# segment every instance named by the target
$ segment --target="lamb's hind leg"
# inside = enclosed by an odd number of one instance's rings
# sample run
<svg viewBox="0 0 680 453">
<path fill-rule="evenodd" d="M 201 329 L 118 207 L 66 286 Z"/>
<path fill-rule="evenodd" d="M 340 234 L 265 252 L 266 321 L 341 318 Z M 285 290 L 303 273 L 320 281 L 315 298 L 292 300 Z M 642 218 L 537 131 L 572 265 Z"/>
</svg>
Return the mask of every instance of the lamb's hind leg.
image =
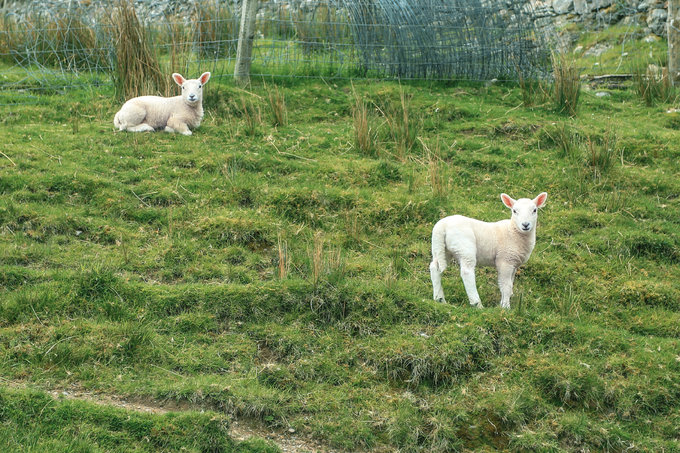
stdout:
<svg viewBox="0 0 680 453">
<path fill-rule="evenodd" d="M 125 130 L 132 132 L 153 132 L 155 128 L 145 123 L 144 123 L 134 126 L 127 126 Z"/>
<path fill-rule="evenodd" d="M 125 104 L 117 114 L 115 119 L 118 123 L 119 130 L 123 131 L 124 130 L 132 132 L 150 132 L 154 131 L 154 128 L 148 124 L 143 122 L 146 118 L 146 111 L 144 108 L 134 104 Z"/>
<path fill-rule="evenodd" d="M 477 290 L 476 285 L 475 270 L 476 262 L 462 259 L 459 264 L 460 266 L 460 273 L 470 304 L 478 308 L 483 308 L 480 297 Z"/>
<path fill-rule="evenodd" d="M 433 300 L 441 302 L 446 302 L 443 289 L 441 282 L 441 278 L 442 272 L 440 269 L 437 261 L 433 260 L 430 265 L 430 271 L 433 288 Z"/>
</svg>

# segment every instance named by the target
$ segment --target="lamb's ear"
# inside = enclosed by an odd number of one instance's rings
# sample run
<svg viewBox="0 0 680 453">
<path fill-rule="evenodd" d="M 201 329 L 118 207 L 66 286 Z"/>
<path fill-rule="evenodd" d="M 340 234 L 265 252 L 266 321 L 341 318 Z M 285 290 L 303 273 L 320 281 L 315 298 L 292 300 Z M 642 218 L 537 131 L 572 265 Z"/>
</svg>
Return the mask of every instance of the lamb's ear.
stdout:
<svg viewBox="0 0 680 453">
<path fill-rule="evenodd" d="M 545 204 L 546 203 L 548 194 L 545 192 L 543 192 L 540 194 L 533 200 L 536 205 L 538 208 L 542 208 Z"/>
<path fill-rule="evenodd" d="M 184 78 L 181 74 L 175 73 L 173 73 L 172 76 L 173 79 L 177 85 L 182 86 L 186 80 Z"/>
<path fill-rule="evenodd" d="M 210 72 L 204 72 L 199 78 L 200 83 L 204 85 L 209 81 L 211 74 Z"/>
<path fill-rule="evenodd" d="M 513 199 L 508 195 L 504 193 L 503 192 L 500 196 L 502 201 L 506 207 L 512 209 L 515 203 L 515 200 Z"/>
</svg>

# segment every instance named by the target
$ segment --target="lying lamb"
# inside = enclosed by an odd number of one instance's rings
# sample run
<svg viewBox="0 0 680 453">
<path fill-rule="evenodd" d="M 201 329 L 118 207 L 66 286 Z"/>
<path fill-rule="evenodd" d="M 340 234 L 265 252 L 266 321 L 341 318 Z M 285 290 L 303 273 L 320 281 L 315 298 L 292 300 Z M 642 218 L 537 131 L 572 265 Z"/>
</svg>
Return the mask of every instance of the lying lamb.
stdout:
<svg viewBox="0 0 680 453">
<path fill-rule="evenodd" d="M 210 78 L 210 72 L 205 72 L 197 79 L 185 80 L 181 74 L 173 73 L 172 78 L 182 89 L 182 94 L 174 97 L 146 96 L 138 97 L 128 100 L 114 117 L 114 125 L 121 131 L 125 130 L 133 132 L 148 132 L 163 129 L 167 132 L 179 132 L 185 135 L 192 135 L 190 128 L 197 128 L 200 124 L 203 117 L 202 96 L 202 88 Z"/>
<path fill-rule="evenodd" d="M 514 277 L 518 267 L 527 262 L 535 245 L 536 235 L 537 210 L 545 205 L 548 193 L 543 192 L 532 200 L 525 198 L 515 200 L 503 193 L 500 200 L 513 211 L 511 218 L 493 223 L 489 223 L 459 215 L 449 216 L 437 222 L 433 229 L 432 238 L 432 251 L 433 259 L 430 265 L 430 270 L 433 287 L 433 299 L 445 302 L 444 294 L 441 282 L 441 275 L 452 257 L 458 262 L 463 283 L 471 305 L 482 308 L 482 304 L 477 290 L 475 279 L 475 265 L 496 266 L 498 273 L 498 281 L 501 294 L 500 307 L 510 308 Z"/>
</svg>

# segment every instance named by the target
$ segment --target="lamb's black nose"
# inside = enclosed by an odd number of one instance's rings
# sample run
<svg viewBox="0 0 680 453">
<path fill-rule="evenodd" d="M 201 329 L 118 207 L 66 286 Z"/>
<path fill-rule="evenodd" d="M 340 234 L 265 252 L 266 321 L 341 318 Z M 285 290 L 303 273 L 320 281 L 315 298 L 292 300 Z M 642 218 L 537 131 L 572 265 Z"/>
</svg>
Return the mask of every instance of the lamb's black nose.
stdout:
<svg viewBox="0 0 680 453">
<path fill-rule="evenodd" d="M 528 230 L 530 226 L 530 223 L 528 222 L 524 222 L 523 224 L 522 222 L 522 227 L 526 230 Z"/>
</svg>

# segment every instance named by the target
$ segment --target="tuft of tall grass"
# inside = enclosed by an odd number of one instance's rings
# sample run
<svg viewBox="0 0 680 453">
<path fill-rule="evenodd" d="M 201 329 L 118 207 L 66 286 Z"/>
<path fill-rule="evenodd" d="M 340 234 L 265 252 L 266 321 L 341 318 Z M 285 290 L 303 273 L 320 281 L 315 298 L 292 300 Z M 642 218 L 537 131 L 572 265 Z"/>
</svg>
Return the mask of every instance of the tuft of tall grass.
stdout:
<svg viewBox="0 0 680 453">
<path fill-rule="evenodd" d="M 435 149 L 431 150 L 421 139 L 421 142 L 427 154 L 427 159 L 426 163 L 429 183 L 434 197 L 439 199 L 443 199 L 447 197 L 449 188 L 448 185 L 448 179 L 446 175 L 446 165 L 441 156 L 440 146 L 439 141 L 436 142 Z"/>
<path fill-rule="evenodd" d="M 237 13 L 229 7 L 229 2 L 220 2 L 216 1 L 204 1 L 195 3 L 194 14 L 195 18 L 194 39 L 198 55 L 202 57 L 221 58 L 235 56 L 237 47 L 239 20 Z"/>
<path fill-rule="evenodd" d="M 564 54 L 552 54 L 552 64 L 554 81 L 553 88 L 553 100 L 557 109 L 560 113 L 564 113 L 570 116 L 576 116 L 580 94 L 580 71 L 575 62 Z"/>
<path fill-rule="evenodd" d="M 287 241 L 282 240 L 281 235 L 279 235 L 277 244 L 278 260 L 278 275 L 279 279 L 284 279 L 288 276 L 290 269 L 290 260 L 288 252 L 288 246 Z"/>
<path fill-rule="evenodd" d="M 271 110 L 273 126 L 286 126 L 288 123 L 288 119 L 287 108 L 284 94 L 280 91 L 278 86 L 275 85 L 271 88 L 267 87 L 268 100 Z"/>
<path fill-rule="evenodd" d="M 594 140 L 590 137 L 587 138 L 586 145 L 585 159 L 588 166 L 592 170 L 594 179 L 600 179 L 602 175 L 610 170 L 617 159 L 619 155 L 617 135 L 609 129 L 601 140 Z"/>
<path fill-rule="evenodd" d="M 89 26 L 75 9 L 51 15 L 45 14 L 41 11 L 32 11 L 25 15 L 19 23 L 13 16 L 4 15 L 0 21 L 0 54 L 5 61 L 27 65 L 34 65 L 57 67 L 65 71 L 75 71 L 86 70 L 93 71 L 110 69 L 110 64 L 108 59 L 110 40 L 103 36 L 98 36 L 93 27 Z"/>
<path fill-rule="evenodd" d="M 670 101 L 674 94 L 673 85 L 668 73 L 667 67 L 660 67 L 654 64 L 649 64 L 647 60 L 637 59 L 631 63 L 631 71 L 633 75 L 633 86 L 637 95 L 642 99 L 647 106 L 652 106 L 659 102 L 664 103 Z"/>
<path fill-rule="evenodd" d="M 400 100 L 398 105 L 389 107 L 385 113 L 390 132 L 394 140 L 398 158 L 403 159 L 414 148 L 417 142 L 417 135 L 418 133 L 417 122 L 412 121 L 412 118 L 410 105 L 413 95 L 404 93 L 403 88 L 400 91 Z"/>
<path fill-rule="evenodd" d="M 341 36 L 348 36 L 350 34 L 342 14 L 338 12 L 337 8 L 331 7 L 327 4 L 321 4 L 315 9 L 311 21 L 308 13 L 299 8 L 293 15 L 292 20 L 295 32 L 295 40 L 304 54 L 308 55 L 321 52 L 330 49 L 333 44 L 338 42 Z"/>
<path fill-rule="evenodd" d="M 362 154 L 372 156 L 376 155 L 377 149 L 377 132 L 372 120 L 368 105 L 364 98 L 359 95 L 353 89 L 353 95 L 354 101 L 352 109 L 352 116 L 353 120 L 355 145 Z"/>
<path fill-rule="evenodd" d="M 112 16 L 113 25 L 116 35 L 116 62 L 114 74 L 114 85 L 118 96 L 122 98 L 130 98 L 145 94 L 153 94 L 170 95 L 170 77 L 162 71 L 157 56 L 152 50 L 149 37 L 146 30 L 139 21 L 131 0 L 119 0 L 115 12 Z"/>
<path fill-rule="evenodd" d="M 312 281 L 315 286 L 323 282 L 327 282 L 333 284 L 339 282 L 344 277 L 344 263 L 340 249 L 327 249 L 325 246 L 325 241 L 320 231 L 314 235 L 311 249 L 309 251 L 310 264 Z"/>
<path fill-rule="evenodd" d="M 523 106 L 528 107 L 545 102 L 549 95 L 549 89 L 544 81 L 538 78 L 533 78 L 525 76 L 519 68 L 517 69 L 518 83 L 522 97 L 522 102 Z"/>
<path fill-rule="evenodd" d="M 250 99 L 246 99 L 245 97 L 241 97 L 240 113 L 245 123 L 245 132 L 247 136 L 252 136 L 256 135 L 259 127 L 262 123 L 262 115 L 260 107 Z"/>
<path fill-rule="evenodd" d="M 169 58 L 167 71 L 168 73 L 177 72 L 184 74 L 188 69 L 188 65 L 191 58 L 192 48 L 191 39 L 191 33 L 178 17 L 166 20 L 167 29 L 166 34 L 163 38 L 169 44 L 168 55 Z"/>
</svg>

